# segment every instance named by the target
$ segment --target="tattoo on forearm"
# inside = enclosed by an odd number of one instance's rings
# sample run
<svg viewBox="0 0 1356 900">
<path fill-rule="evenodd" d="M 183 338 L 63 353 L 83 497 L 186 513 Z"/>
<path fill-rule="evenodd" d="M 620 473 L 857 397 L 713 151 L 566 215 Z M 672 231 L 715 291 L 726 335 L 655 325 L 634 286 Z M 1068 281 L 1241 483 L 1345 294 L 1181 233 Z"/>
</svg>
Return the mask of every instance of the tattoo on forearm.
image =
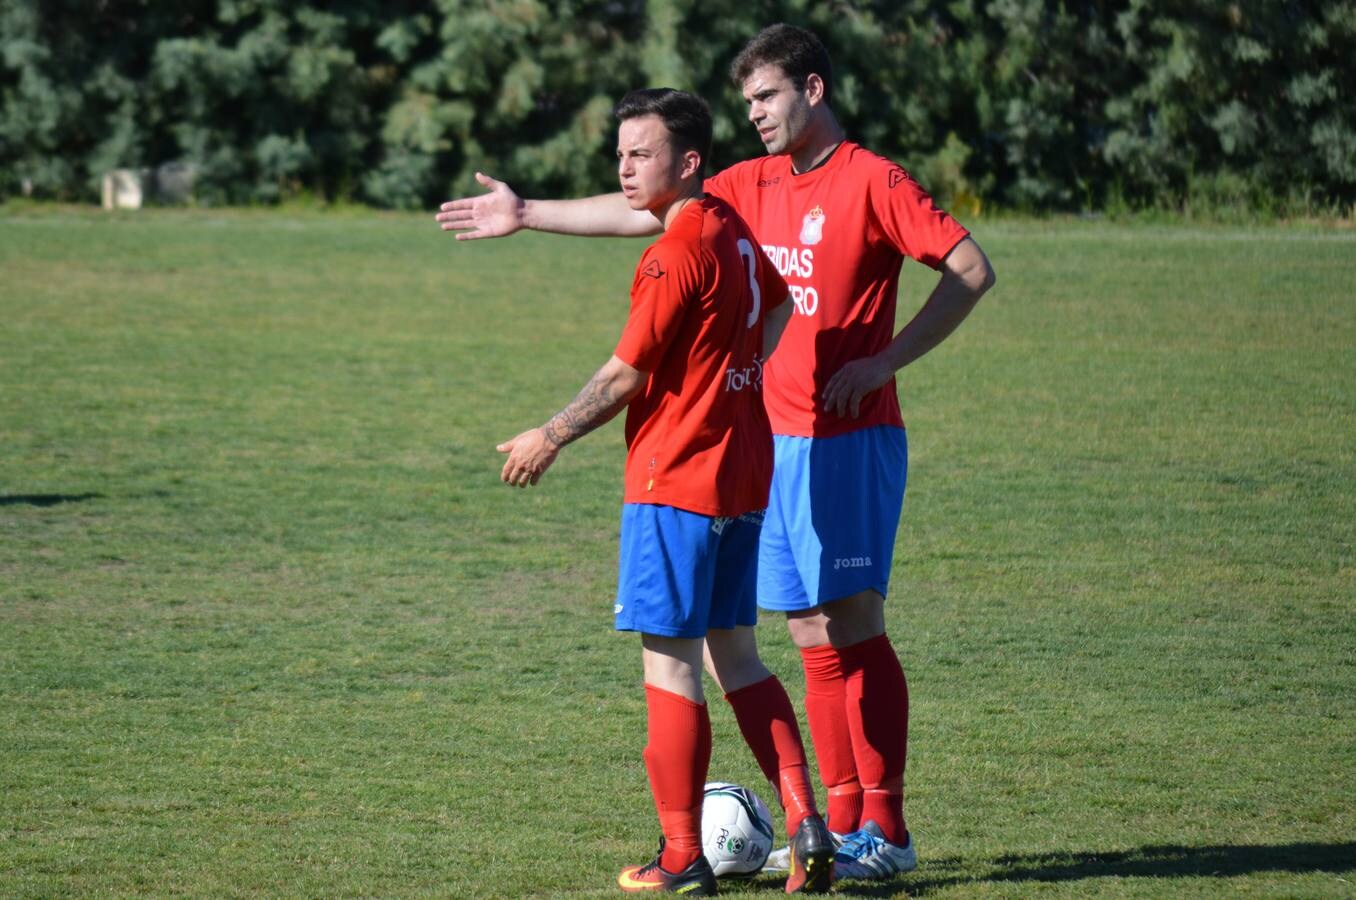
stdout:
<svg viewBox="0 0 1356 900">
<path fill-rule="evenodd" d="M 584 386 L 574 400 L 549 420 L 541 429 L 550 443 L 558 448 L 574 441 L 607 422 L 626 405 L 627 399 L 598 371 Z"/>
</svg>

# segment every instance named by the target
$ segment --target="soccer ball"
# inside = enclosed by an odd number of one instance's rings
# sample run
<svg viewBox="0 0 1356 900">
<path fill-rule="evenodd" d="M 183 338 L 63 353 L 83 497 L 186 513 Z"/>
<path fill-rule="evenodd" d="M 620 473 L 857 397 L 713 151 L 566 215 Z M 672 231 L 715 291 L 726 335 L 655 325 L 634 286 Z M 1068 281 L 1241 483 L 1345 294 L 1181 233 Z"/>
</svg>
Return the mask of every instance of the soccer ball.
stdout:
<svg viewBox="0 0 1356 900">
<path fill-rule="evenodd" d="M 702 812 L 702 841 L 703 851 L 716 876 L 753 875 L 762 868 L 771 852 L 774 834 L 768 807 L 750 790 L 731 783 L 713 782 L 705 785 Z"/>
</svg>

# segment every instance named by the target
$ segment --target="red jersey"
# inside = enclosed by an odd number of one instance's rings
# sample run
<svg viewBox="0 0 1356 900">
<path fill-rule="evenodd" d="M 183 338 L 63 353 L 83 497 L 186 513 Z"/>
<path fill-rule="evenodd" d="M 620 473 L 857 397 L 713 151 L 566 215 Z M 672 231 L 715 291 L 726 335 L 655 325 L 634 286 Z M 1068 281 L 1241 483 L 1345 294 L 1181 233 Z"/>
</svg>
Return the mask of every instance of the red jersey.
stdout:
<svg viewBox="0 0 1356 900">
<path fill-rule="evenodd" d="M 628 450 L 625 474 L 624 502 L 667 505 L 710 516 L 733 516 L 766 507 L 773 460 L 770 428 L 762 397 L 762 346 L 765 314 L 785 300 L 788 288 L 759 248 L 750 230 L 727 204 L 710 197 L 685 205 L 662 236 L 641 256 L 632 285 L 630 315 L 614 355 L 650 376 L 646 386 L 628 405 L 625 434 Z"/>
<path fill-rule="evenodd" d="M 911 257 L 935 269 L 968 231 L 941 209 L 901 167 L 847 140 L 821 165 L 804 174 L 793 174 L 789 155 L 768 156 L 737 164 L 706 180 L 705 191 L 728 202 L 750 226 L 762 247 L 789 285 L 795 311 L 767 368 L 765 399 L 775 434 L 826 437 L 880 424 L 903 425 L 894 380 L 863 398 L 858 419 L 838 416 L 822 408 L 822 393 L 828 381 L 845 363 L 880 352 L 894 337 L 897 282 L 904 256 Z"/>
</svg>

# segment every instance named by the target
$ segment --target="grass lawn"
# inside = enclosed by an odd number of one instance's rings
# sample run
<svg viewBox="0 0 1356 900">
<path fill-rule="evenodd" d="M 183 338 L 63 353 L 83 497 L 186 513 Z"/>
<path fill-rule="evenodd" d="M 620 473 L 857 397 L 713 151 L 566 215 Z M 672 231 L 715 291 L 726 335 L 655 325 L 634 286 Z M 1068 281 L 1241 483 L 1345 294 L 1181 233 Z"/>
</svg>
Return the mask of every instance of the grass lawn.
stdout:
<svg viewBox="0 0 1356 900">
<path fill-rule="evenodd" d="M 623 446 L 619 422 L 567 449 L 537 490 L 502 487 L 495 444 L 559 409 L 613 348 L 640 243 L 536 236 L 455 245 L 425 214 L 163 211 L 113 215 L 67 207 L 0 209 L 0 895 L 614 896 L 614 872 L 651 854 L 657 830 L 640 755 L 645 721 L 637 638 L 610 631 Z M 1354 895 L 1356 879 L 1356 232 L 981 220 L 976 230 L 1000 281 L 953 340 L 899 377 L 911 448 L 910 479 L 887 616 L 913 693 L 907 810 L 922 853 L 919 870 L 887 885 L 840 888 L 843 896 Z M 727 708 L 713 690 L 714 777 L 766 789 Z M 765 657 L 799 703 L 803 681 L 782 621 L 769 616 L 759 628 Z M 907 264 L 901 316 L 915 309 L 935 275 Z M 781 884 L 766 876 L 728 892 L 773 897 Z"/>
</svg>

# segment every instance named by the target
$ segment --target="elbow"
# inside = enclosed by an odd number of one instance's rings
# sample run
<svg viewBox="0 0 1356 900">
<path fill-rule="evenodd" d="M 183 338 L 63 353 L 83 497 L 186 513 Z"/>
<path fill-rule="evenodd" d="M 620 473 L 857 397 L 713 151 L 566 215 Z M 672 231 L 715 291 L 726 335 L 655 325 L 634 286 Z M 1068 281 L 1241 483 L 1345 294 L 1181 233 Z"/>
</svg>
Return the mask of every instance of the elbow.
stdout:
<svg viewBox="0 0 1356 900">
<path fill-rule="evenodd" d="M 616 382 L 617 393 L 627 403 L 643 390 L 649 379 L 649 373 L 627 366 L 622 372 Z"/>
<path fill-rule="evenodd" d="M 976 300 L 992 289 L 996 282 L 996 274 L 987 258 L 982 258 L 979 264 L 971 268 L 967 271 L 963 280 L 966 286 L 972 293 Z"/>
<path fill-rule="evenodd" d="M 614 354 L 595 375 L 607 396 L 613 401 L 628 402 L 646 386 L 650 373 L 638 369 L 625 362 Z"/>
<path fill-rule="evenodd" d="M 946 272 L 975 301 L 993 287 L 996 281 L 996 275 L 986 254 L 970 237 L 959 243 L 944 261 Z"/>
<path fill-rule="evenodd" d="M 984 267 L 980 285 L 978 289 L 981 294 L 985 293 L 992 289 L 996 283 L 996 274 L 993 268 L 987 261 Z"/>
<path fill-rule="evenodd" d="M 623 396 L 628 403 L 635 397 L 643 391 L 648 381 L 648 374 L 643 373 L 640 378 L 631 381 L 625 385 Z"/>
</svg>

